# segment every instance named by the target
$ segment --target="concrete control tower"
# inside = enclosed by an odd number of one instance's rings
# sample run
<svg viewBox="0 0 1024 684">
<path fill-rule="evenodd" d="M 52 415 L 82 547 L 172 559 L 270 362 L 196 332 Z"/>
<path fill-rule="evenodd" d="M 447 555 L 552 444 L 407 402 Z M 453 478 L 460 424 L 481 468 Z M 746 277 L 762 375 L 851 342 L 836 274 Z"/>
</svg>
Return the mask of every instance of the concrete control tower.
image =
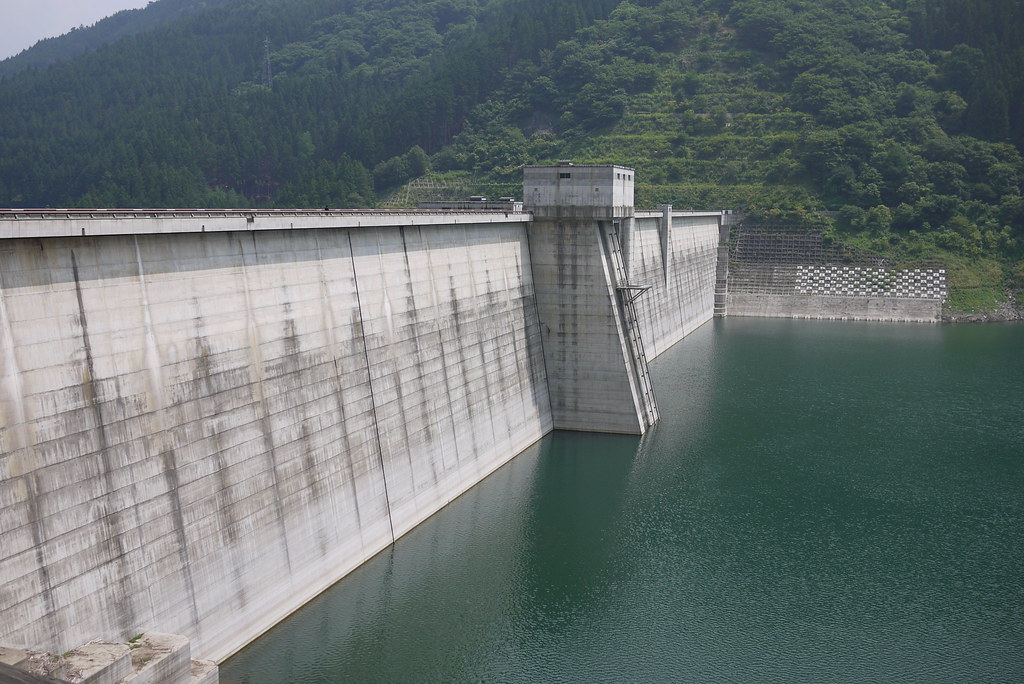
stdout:
<svg viewBox="0 0 1024 684">
<path fill-rule="evenodd" d="M 634 169 L 613 165 L 575 165 L 563 162 L 552 166 L 527 166 L 524 170 L 524 208 L 535 218 L 528 227 L 534 282 L 545 347 L 545 356 L 554 426 L 561 429 L 643 434 L 659 417 L 633 300 L 645 290 L 630 284 L 623 258 L 620 235 L 627 235 L 634 212 Z"/>
<path fill-rule="evenodd" d="M 575 165 L 570 162 L 562 162 L 555 166 L 527 166 L 524 170 L 524 208 L 533 213 L 535 218 L 568 218 L 572 217 L 609 219 L 632 217 L 634 201 L 634 170 L 626 167 L 611 165 Z"/>
</svg>

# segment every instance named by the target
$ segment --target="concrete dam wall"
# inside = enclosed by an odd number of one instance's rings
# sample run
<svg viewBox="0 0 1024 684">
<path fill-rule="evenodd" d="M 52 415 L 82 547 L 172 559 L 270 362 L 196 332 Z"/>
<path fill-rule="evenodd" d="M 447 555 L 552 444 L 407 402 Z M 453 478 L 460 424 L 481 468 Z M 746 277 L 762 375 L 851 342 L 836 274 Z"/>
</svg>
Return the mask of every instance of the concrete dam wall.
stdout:
<svg viewBox="0 0 1024 684">
<path fill-rule="evenodd" d="M 0 643 L 66 650 L 92 635 L 129 635 L 157 626 L 191 636 L 194 650 L 215 657 L 228 654 L 385 546 L 551 429 L 550 412 L 523 223 L 484 225 L 4 241 L 0 327 L 3 331 L 2 516 L 0 608 L 4 616 Z"/>
<path fill-rule="evenodd" d="M 670 206 L 662 206 L 660 212 L 637 212 L 626 241 L 626 256 L 631 283 L 652 288 L 638 295 L 636 305 L 642 327 L 642 336 L 649 354 L 652 358 L 660 354 L 711 318 L 713 314 L 717 251 L 719 243 L 718 213 L 684 211 L 675 213 Z"/>
<path fill-rule="evenodd" d="M 573 346 L 584 339 L 575 323 L 595 314 L 546 276 L 538 222 L 530 212 L 387 212 L 245 213 L 0 220 L 0 645 L 62 652 L 95 638 L 123 640 L 146 630 L 182 634 L 192 641 L 192 654 L 217 660 L 240 648 L 553 429 L 566 391 L 550 383 L 554 345 Z M 713 213 L 688 217 L 666 210 L 613 223 L 582 222 L 575 227 L 605 240 L 603 282 L 592 283 L 615 335 L 602 337 L 612 368 L 599 373 L 606 383 L 635 381 L 637 364 L 629 330 L 638 329 L 652 357 L 711 316 L 719 217 Z M 622 302 L 623 287 L 645 287 L 630 320 Z M 620 238 L 629 245 L 617 253 L 606 249 Z"/>
</svg>

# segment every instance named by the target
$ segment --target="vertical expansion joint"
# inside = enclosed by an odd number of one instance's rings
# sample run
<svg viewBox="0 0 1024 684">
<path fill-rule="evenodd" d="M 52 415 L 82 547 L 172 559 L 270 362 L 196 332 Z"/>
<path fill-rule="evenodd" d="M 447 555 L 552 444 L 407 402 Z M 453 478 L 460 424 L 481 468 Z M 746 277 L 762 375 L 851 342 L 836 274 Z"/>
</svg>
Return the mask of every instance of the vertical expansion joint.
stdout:
<svg viewBox="0 0 1024 684">
<path fill-rule="evenodd" d="M 669 276 L 671 248 L 671 238 L 673 218 L 673 208 L 671 204 L 662 204 L 657 207 L 661 214 L 658 224 L 658 232 L 661 249 L 661 251 L 664 278 L 664 282 L 667 286 Z"/>
<path fill-rule="evenodd" d="M 387 482 L 387 478 L 384 457 L 383 442 L 381 437 L 379 421 L 377 415 L 376 399 L 373 388 L 372 372 L 365 332 L 365 327 L 361 336 L 363 352 L 367 370 L 367 380 L 370 391 L 371 404 L 373 408 L 373 416 L 375 439 L 377 444 L 386 504 L 388 512 L 388 520 L 393 545 L 396 540 Z M 352 245 L 351 232 L 347 232 L 347 237 L 349 245 L 349 253 L 352 261 L 353 275 L 353 282 L 357 305 L 359 309 L 360 322 L 362 325 L 363 313 L 358 281 L 358 276 L 356 272 L 354 250 Z"/>
</svg>

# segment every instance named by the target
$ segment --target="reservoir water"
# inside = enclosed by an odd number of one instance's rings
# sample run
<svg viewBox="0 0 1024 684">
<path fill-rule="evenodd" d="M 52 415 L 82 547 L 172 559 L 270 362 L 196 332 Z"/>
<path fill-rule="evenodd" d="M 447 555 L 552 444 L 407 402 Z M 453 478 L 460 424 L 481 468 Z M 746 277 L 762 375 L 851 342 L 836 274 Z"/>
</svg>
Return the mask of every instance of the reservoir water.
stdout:
<svg viewBox="0 0 1024 684">
<path fill-rule="evenodd" d="M 221 680 L 251 683 L 377 682 L 942 681 L 1024 681 L 1024 325 L 914 325 L 726 318 L 707 324 L 651 364 L 663 421 L 644 438 L 561 432 L 550 435 L 221 666 Z"/>
</svg>

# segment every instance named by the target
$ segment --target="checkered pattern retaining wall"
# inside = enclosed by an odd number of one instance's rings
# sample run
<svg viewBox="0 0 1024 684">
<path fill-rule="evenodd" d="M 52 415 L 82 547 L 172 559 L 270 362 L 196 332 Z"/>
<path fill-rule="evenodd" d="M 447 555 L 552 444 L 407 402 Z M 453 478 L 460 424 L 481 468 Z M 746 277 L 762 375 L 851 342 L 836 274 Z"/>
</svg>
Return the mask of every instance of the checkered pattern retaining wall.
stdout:
<svg viewBox="0 0 1024 684">
<path fill-rule="evenodd" d="M 871 296 L 940 299 L 944 301 L 947 295 L 946 269 L 906 269 L 899 271 L 880 268 L 845 266 L 799 266 L 797 268 L 795 289 L 797 294 L 810 295 Z"/>
</svg>

